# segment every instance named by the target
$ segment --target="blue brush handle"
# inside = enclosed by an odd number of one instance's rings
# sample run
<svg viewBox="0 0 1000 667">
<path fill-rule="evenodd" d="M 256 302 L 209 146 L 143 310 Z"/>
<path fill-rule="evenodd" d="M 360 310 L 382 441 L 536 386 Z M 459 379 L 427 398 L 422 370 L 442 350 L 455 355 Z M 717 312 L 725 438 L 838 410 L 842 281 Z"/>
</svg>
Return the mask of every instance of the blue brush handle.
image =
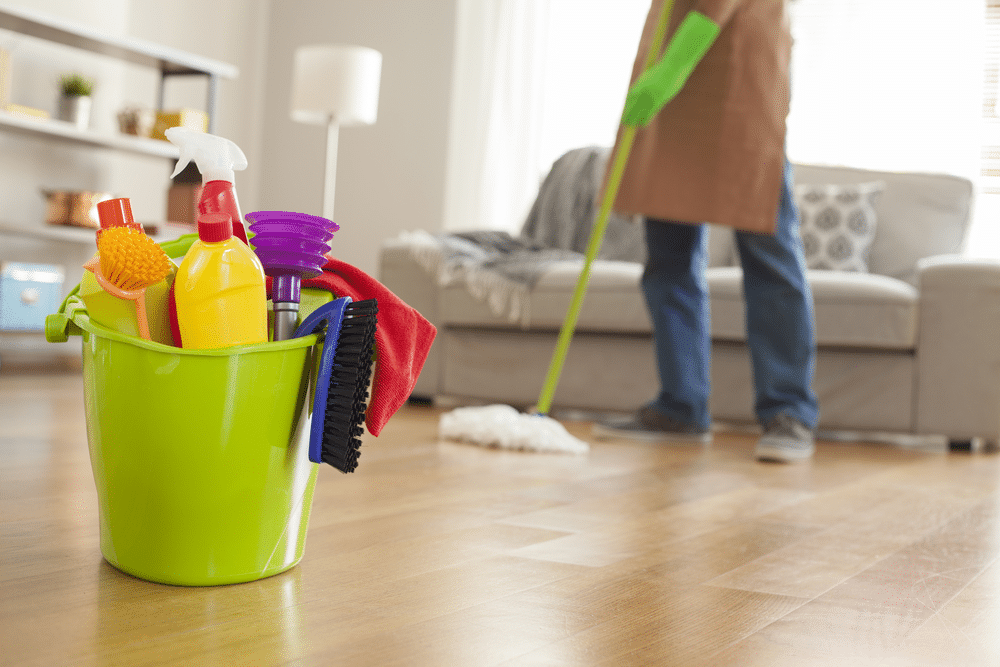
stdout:
<svg viewBox="0 0 1000 667">
<path fill-rule="evenodd" d="M 294 332 L 293 337 L 300 337 L 316 333 L 325 328 L 326 330 L 319 363 L 315 388 L 309 446 L 309 460 L 315 463 L 322 463 L 322 452 L 326 415 L 327 399 L 334 359 L 337 349 L 344 316 L 347 306 L 353 302 L 351 298 L 345 296 L 323 305 L 311 313 Z"/>
</svg>

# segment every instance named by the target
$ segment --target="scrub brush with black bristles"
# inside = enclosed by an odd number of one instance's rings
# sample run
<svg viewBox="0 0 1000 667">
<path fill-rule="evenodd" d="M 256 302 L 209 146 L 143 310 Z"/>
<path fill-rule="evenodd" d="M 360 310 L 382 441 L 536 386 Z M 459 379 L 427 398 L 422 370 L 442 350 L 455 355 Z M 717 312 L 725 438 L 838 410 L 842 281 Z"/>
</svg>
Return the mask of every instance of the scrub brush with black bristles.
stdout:
<svg viewBox="0 0 1000 667">
<path fill-rule="evenodd" d="M 369 385 L 374 361 L 377 301 L 373 299 L 354 302 L 348 297 L 342 297 L 319 308 L 309 315 L 295 331 L 294 337 L 309 335 L 325 329 L 324 341 L 319 364 L 314 398 L 309 451 L 309 459 L 316 463 L 327 463 L 345 473 L 353 472 L 357 468 L 366 411 Z"/>
</svg>

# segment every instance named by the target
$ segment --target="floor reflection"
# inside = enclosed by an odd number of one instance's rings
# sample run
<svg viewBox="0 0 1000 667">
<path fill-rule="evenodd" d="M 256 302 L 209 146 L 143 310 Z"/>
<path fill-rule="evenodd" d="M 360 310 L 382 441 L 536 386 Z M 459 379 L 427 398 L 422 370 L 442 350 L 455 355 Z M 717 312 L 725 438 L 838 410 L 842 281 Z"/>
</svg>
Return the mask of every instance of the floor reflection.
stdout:
<svg viewBox="0 0 1000 667">
<path fill-rule="evenodd" d="M 123 573 L 103 561 L 98 570 L 98 612 L 94 633 L 95 651 L 103 664 L 141 665 L 153 659 L 158 664 L 180 662 L 210 653 L 215 664 L 246 664 L 251 655 L 255 664 L 281 664 L 301 658 L 305 652 L 304 634 L 300 606 L 301 586 L 299 568 L 263 580 L 226 586 L 193 588 L 169 586 L 144 581 Z"/>
</svg>

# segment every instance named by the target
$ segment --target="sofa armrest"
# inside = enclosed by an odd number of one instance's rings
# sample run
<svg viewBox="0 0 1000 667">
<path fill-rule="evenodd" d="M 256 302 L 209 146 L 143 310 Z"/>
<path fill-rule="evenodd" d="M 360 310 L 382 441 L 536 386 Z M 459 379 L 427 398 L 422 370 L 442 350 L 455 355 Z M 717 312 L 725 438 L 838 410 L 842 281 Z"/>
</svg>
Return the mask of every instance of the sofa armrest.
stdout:
<svg viewBox="0 0 1000 667">
<path fill-rule="evenodd" d="M 942 434 L 955 441 L 980 437 L 992 443 L 1000 443 L 1000 261 L 945 255 L 923 259 L 917 265 L 920 302 L 917 360 L 918 375 L 916 409 L 916 432 Z"/>
<path fill-rule="evenodd" d="M 380 250 L 379 265 L 379 280 L 389 289 L 439 329 L 439 334 L 430 350 L 412 393 L 415 397 L 430 398 L 439 393 L 443 356 L 440 352 L 441 326 L 439 311 L 440 287 L 437 282 L 437 277 L 417 260 L 412 244 L 400 239 L 392 239 L 383 243 Z"/>
</svg>

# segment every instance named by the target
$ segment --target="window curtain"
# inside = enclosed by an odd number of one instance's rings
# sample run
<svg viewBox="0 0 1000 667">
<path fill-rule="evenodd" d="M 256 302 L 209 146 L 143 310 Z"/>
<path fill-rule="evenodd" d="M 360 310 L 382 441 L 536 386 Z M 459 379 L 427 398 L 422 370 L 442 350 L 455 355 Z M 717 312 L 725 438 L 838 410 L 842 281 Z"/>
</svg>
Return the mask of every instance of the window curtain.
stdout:
<svg viewBox="0 0 1000 667">
<path fill-rule="evenodd" d="M 539 185 L 535 168 L 539 149 L 545 80 L 544 56 L 548 34 L 549 0 L 459 0 L 453 97 L 452 101 L 444 229 L 451 230 L 479 228 L 500 229 L 515 232 L 519 229 Z"/>
<path fill-rule="evenodd" d="M 649 0 L 459 0 L 458 28 L 449 145 L 445 229 L 489 228 L 518 232 L 541 183 L 554 161 L 568 150 L 590 145 L 612 145 Z"/>
<path fill-rule="evenodd" d="M 980 145 L 982 70 L 981 43 L 983 0 L 816 0 L 797 0 L 790 4 L 794 42 L 792 65 L 792 106 L 788 121 L 788 150 L 793 160 L 885 169 L 947 172 L 972 178 L 977 174 Z"/>
<path fill-rule="evenodd" d="M 968 243 L 970 253 L 985 256 L 1000 257 L 1000 100 L 1000 12 L 1000 0 L 986 0 L 983 45 L 984 74 L 983 79 L 982 126 L 983 136 L 977 205 L 977 218 Z"/>
</svg>

